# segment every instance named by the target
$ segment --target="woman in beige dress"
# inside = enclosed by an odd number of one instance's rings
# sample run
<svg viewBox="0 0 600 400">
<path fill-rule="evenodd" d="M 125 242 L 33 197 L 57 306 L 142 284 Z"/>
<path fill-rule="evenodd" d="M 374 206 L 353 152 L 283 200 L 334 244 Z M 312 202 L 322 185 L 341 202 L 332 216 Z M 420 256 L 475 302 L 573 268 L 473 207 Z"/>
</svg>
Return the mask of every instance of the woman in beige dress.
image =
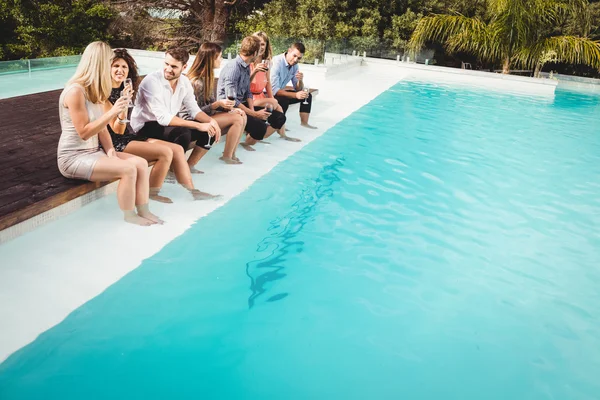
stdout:
<svg viewBox="0 0 600 400">
<path fill-rule="evenodd" d="M 106 127 L 107 123 L 126 108 L 129 101 L 129 97 L 122 97 L 105 113 L 103 107 L 111 92 L 110 66 L 113 53 L 110 47 L 104 42 L 93 42 L 86 47 L 76 71 L 61 94 L 59 101 L 59 112 L 62 131 L 58 146 L 57 155 L 58 166 L 62 175 L 68 178 L 99 182 L 120 179 L 117 191 L 118 204 L 124 213 L 124 221 L 145 226 L 164 222 L 149 211 L 148 205 L 149 197 L 149 182 L 148 165 L 145 159 L 129 154 L 115 152 L 110 135 Z"/>
</svg>

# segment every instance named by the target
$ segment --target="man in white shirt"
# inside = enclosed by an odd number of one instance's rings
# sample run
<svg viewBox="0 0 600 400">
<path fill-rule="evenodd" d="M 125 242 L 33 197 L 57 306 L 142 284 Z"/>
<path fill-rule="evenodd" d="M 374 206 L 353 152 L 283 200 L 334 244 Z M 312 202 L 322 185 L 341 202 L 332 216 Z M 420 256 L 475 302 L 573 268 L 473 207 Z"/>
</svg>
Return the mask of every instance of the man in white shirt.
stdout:
<svg viewBox="0 0 600 400">
<path fill-rule="evenodd" d="M 163 69 L 149 74 L 144 78 L 140 85 L 131 118 L 131 127 L 138 135 L 167 141 L 179 144 L 187 151 L 191 142 L 195 141 L 196 145 L 188 161 L 189 165 L 195 165 L 207 152 L 213 143 L 219 142 L 221 133 L 218 123 L 200 109 L 195 99 L 192 86 L 188 78 L 181 73 L 186 69 L 190 54 L 186 50 L 179 48 L 171 48 L 166 53 Z M 193 116 L 193 120 L 187 120 L 176 116 L 183 109 L 187 115 Z M 192 172 L 200 173 L 193 168 Z"/>
</svg>

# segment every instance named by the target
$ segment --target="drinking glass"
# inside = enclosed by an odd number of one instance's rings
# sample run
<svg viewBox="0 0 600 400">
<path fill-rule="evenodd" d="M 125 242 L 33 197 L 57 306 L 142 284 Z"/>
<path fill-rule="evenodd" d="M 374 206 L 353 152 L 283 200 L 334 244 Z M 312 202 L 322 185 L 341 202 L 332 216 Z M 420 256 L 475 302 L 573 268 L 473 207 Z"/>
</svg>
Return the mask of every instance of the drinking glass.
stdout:
<svg viewBox="0 0 600 400">
<path fill-rule="evenodd" d="M 134 107 L 133 100 L 132 102 L 133 94 L 133 87 L 132 80 L 131 78 L 127 78 L 125 81 L 125 86 L 124 84 L 125 89 L 128 85 L 130 87 L 131 91 L 131 96 L 129 97 L 128 108 L 130 108 Z"/>
<path fill-rule="evenodd" d="M 264 59 L 263 61 L 262 59 L 262 64 L 265 65 L 266 69 L 266 71 L 268 71 L 270 67 L 270 63 L 268 59 Z"/>
<path fill-rule="evenodd" d="M 266 104 L 265 107 L 265 111 L 269 113 L 270 114 L 272 114 L 273 110 L 273 105 L 271 104 Z M 265 123 L 268 127 L 270 124 L 268 120 L 268 118 L 265 122 Z"/>
<path fill-rule="evenodd" d="M 308 94 L 310 94 L 310 88 L 307 86 L 306 86 L 302 89 L 306 92 L 307 96 L 304 100 L 305 101 L 301 104 L 309 104 L 308 101 Z"/>
</svg>

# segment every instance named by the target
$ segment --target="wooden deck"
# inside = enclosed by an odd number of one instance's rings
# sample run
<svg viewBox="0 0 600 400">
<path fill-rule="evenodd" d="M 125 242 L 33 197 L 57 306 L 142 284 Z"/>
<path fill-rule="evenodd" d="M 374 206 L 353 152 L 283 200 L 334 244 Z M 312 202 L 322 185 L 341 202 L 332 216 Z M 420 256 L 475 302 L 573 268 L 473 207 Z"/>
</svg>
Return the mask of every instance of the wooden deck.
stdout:
<svg viewBox="0 0 600 400">
<path fill-rule="evenodd" d="M 2 129 L 0 147 L 0 231 L 10 227 L 85 194 L 108 183 L 95 183 L 65 179 L 58 170 L 56 156 L 57 146 L 61 131 L 58 110 L 58 101 L 61 90 L 47 92 L 5 99 L 0 99 L 0 118 Z"/>
</svg>

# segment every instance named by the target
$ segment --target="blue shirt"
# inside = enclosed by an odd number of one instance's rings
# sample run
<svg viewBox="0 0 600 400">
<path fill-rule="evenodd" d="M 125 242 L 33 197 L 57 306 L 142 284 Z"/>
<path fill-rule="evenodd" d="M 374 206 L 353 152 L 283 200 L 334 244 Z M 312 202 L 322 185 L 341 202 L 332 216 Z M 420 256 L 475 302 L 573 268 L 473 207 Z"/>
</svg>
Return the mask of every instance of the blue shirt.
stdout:
<svg viewBox="0 0 600 400">
<path fill-rule="evenodd" d="M 295 89 L 297 87 L 298 81 L 295 76 L 298 71 L 298 64 L 291 66 L 288 63 L 285 57 L 286 53 L 277 56 L 273 58 L 271 72 L 271 84 L 274 97 L 280 89 L 285 88 L 290 79 Z"/>
<path fill-rule="evenodd" d="M 226 99 L 226 89 L 230 87 L 234 88 L 236 92 L 235 106 L 237 107 L 241 103 L 246 102 L 248 98 L 254 98 L 250 90 L 250 72 L 249 65 L 244 62 L 239 54 L 233 61 L 227 63 L 222 69 L 219 75 L 217 90 L 217 99 Z"/>
</svg>

